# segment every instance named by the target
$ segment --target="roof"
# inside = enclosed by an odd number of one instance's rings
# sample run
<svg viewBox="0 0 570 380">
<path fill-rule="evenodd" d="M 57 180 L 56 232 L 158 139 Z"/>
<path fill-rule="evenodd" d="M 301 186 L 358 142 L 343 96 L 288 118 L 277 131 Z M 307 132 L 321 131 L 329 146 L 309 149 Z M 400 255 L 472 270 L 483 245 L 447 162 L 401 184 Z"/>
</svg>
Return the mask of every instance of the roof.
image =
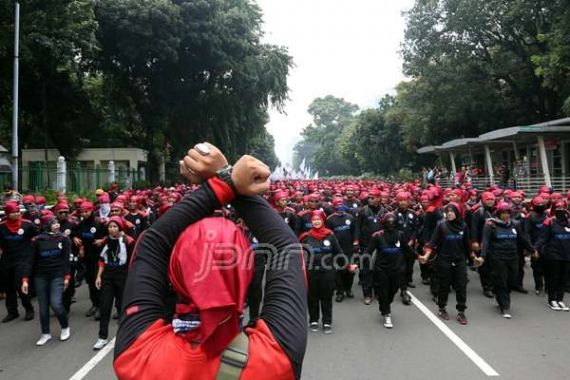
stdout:
<svg viewBox="0 0 570 380">
<path fill-rule="evenodd" d="M 545 135 L 554 134 L 558 135 L 564 133 L 570 134 L 570 117 L 526 126 L 517 126 L 500 129 L 485 133 L 473 138 L 461 138 L 448 141 L 441 145 L 437 146 L 430 145 L 419 148 L 416 152 L 420 154 L 435 153 L 441 151 L 447 151 L 470 147 L 478 145 L 493 143 L 504 143 L 506 138 L 512 141 L 519 140 L 540 134 Z"/>
</svg>

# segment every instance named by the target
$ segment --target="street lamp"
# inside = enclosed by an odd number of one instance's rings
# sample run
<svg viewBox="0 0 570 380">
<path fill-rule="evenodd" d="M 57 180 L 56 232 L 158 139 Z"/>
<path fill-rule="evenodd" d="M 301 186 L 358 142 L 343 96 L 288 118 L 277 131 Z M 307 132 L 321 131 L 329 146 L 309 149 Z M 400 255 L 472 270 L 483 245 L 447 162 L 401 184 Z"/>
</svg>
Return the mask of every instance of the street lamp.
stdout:
<svg viewBox="0 0 570 380">
<path fill-rule="evenodd" d="M 18 138 L 18 111 L 19 89 L 19 32 L 20 10 L 20 6 L 18 0 L 15 0 L 15 24 L 14 47 L 14 63 L 13 96 L 12 141 L 12 180 L 14 188 L 17 192 L 19 187 L 18 174 L 18 159 L 19 155 Z"/>
</svg>

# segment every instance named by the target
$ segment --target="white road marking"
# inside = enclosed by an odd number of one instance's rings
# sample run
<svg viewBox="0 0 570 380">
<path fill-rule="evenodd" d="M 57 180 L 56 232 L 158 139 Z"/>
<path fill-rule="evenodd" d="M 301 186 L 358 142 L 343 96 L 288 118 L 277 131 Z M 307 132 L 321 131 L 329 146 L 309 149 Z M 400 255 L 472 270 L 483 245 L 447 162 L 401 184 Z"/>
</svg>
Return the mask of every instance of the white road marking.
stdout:
<svg viewBox="0 0 570 380">
<path fill-rule="evenodd" d="M 414 305 L 432 322 L 438 327 L 440 331 L 446 335 L 463 353 L 488 376 L 499 376 L 499 374 L 482 358 L 472 349 L 443 322 L 434 314 L 418 299 L 410 292 L 408 291 Z"/>
<path fill-rule="evenodd" d="M 102 361 L 107 354 L 113 350 L 115 343 L 115 338 L 114 338 L 103 348 L 92 358 L 80 369 L 68 380 L 82 380 L 98 363 Z"/>
</svg>

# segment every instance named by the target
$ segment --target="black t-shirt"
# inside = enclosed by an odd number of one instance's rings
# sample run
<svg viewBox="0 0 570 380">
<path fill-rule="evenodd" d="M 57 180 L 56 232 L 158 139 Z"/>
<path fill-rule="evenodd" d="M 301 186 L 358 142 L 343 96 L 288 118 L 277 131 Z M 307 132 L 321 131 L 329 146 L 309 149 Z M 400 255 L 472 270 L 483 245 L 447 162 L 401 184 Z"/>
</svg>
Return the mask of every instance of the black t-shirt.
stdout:
<svg viewBox="0 0 570 380">
<path fill-rule="evenodd" d="M 33 223 L 24 219 L 21 222 L 21 227 L 14 233 L 9 230 L 4 220 L 0 224 L 0 243 L 2 250 L 2 255 L 1 259 L 4 266 L 7 268 L 17 264 L 24 264 L 28 263 L 33 252 L 32 244 L 31 242 L 33 237 L 37 235 L 37 230 Z"/>
</svg>

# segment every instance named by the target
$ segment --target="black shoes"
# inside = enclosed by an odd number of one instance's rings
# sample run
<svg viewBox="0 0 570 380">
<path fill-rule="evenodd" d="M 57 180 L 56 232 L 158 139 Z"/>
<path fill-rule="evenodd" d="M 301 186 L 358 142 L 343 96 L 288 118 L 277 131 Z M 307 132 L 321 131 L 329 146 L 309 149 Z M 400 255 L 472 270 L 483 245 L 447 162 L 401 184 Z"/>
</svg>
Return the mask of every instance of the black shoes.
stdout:
<svg viewBox="0 0 570 380">
<path fill-rule="evenodd" d="M 26 310 L 24 319 L 25 321 L 29 321 L 34 319 L 35 314 L 33 309 L 30 309 Z"/>
<path fill-rule="evenodd" d="M 401 291 L 400 295 L 403 303 L 405 305 L 410 305 L 411 303 L 411 298 L 407 291 Z"/>
<path fill-rule="evenodd" d="M 494 296 L 492 292 L 488 290 L 485 290 L 483 293 L 485 297 L 490 298 L 494 298 Z"/>
<path fill-rule="evenodd" d="M 338 303 L 342 302 L 344 300 L 344 296 L 343 293 L 337 293 L 335 300 Z"/>
<path fill-rule="evenodd" d="M 13 314 L 9 313 L 3 320 L 2 318 L 2 323 L 7 323 L 18 318 L 19 316 L 19 314 Z"/>
<path fill-rule="evenodd" d="M 353 297 L 354 299 L 354 293 L 351 291 L 347 291 L 346 294 L 346 298 L 352 299 Z"/>
<path fill-rule="evenodd" d="M 85 316 L 88 317 L 93 317 L 98 309 L 97 307 L 93 306 L 86 312 Z"/>
<path fill-rule="evenodd" d="M 526 289 L 521 286 L 518 286 L 511 289 L 522 294 L 527 294 L 529 293 L 527 289 Z"/>
</svg>

